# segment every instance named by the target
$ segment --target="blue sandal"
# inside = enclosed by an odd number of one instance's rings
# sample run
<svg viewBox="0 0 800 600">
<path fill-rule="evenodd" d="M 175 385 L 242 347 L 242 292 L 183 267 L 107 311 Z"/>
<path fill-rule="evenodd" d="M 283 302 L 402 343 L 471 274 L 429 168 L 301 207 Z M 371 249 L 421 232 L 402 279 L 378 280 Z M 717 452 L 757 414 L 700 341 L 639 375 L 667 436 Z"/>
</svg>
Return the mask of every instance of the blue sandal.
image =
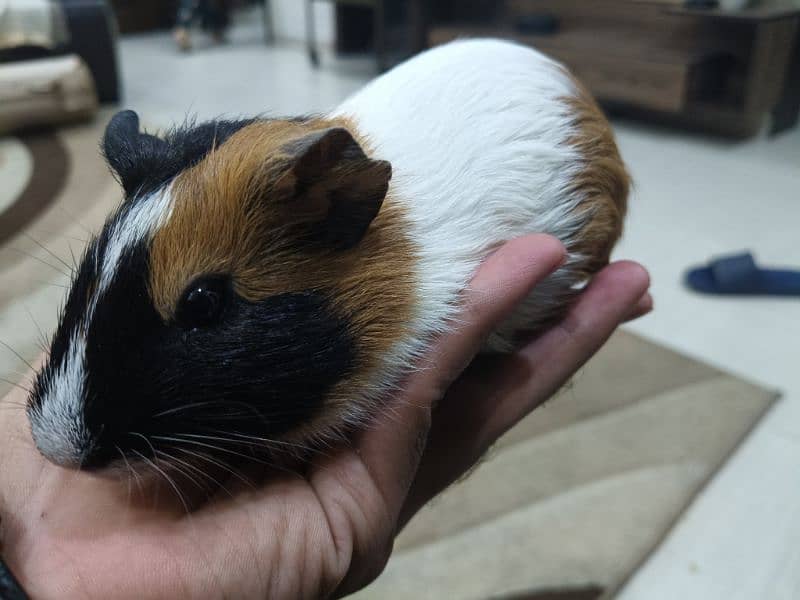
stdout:
<svg viewBox="0 0 800 600">
<path fill-rule="evenodd" d="M 800 271 L 790 270 L 766 269 L 758 267 L 750 253 L 743 253 L 712 260 L 707 266 L 690 269 L 686 276 L 686 285 L 695 291 L 708 294 L 733 295 L 800 296 Z"/>
</svg>

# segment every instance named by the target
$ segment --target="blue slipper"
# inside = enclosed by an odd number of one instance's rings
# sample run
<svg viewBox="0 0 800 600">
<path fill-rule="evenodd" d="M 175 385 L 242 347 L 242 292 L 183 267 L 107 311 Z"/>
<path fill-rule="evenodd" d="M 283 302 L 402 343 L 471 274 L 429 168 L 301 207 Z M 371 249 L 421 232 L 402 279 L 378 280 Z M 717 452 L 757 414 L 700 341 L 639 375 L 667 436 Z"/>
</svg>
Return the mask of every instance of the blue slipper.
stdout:
<svg viewBox="0 0 800 600">
<path fill-rule="evenodd" d="M 800 271 L 758 268 L 750 252 L 741 254 L 723 257 L 711 261 L 708 266 L 691 269 L 686 276 L 686 284 L 692 289 L 702 293 L 728 295 L 759 295 L 800 296 Z"/>
</svg>

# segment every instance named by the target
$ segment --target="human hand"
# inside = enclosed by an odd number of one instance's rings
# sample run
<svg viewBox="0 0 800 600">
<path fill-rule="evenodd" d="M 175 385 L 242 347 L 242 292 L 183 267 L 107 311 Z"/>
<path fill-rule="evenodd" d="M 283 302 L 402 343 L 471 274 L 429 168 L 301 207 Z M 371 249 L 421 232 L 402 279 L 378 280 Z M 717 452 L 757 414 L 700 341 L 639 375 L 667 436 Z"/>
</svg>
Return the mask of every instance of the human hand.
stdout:
<svg viewBox="0 0 800 600">
<path fill-rule="evenodd" d="M 420 507 L 470 468 L 499 436 L 553 394 L 600 347 L 620 323 L 651 309 L 647 273 L 633 262 L 612 263 L 597 276 L 563 321 L 511 356 L 473 359 L 486 336 L 563 258 L 563 247 L 553 238 L 535 234 L 507 243 L 488 259 L 475 276 L 466 295 L 458 329 L 440 339 L 421 365 L 370 428 L 356 436 L 349 446 L 315 458 L 302 474 L 271 473 L 254 488 L 233 477 L 214 497 L 188 513 L 164 482 L 148 481 L 138 490 L 131 483 L 63 469 L 46 461 L 34 448 L 24 413 L 25 391 L 13 391 L 0 405 L 0 552 L 33 598 L 310 598 L 340 596 L 364 587 L 381 572 L 389 556 L 396 533 Z"/>
</svg>

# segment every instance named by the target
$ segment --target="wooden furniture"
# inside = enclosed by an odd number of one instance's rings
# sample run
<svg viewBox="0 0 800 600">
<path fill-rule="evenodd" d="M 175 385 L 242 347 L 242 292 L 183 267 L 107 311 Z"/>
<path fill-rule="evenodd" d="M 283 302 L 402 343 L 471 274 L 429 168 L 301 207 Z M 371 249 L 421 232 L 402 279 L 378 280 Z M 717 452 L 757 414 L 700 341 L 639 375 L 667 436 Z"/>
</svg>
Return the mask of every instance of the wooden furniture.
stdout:
<svg viewBox="0 0 800 600">
<path fill-rule="evenodd" d="M 386 29 L 384 0 L 327 0 L 333 2 L 338 6 L 358 6 L 371 8 L 373 13 L 373 42 L 379 71 L 383 71 L 387 68 Z M 314 66 L 319 66 L 319 55 L 316 38 L 316 25 L 314 15 L 314 5 L 316 0 L 306 0 L 305 14 L 306 18 L 306 34 L 307 50 L 311 61 Z"/>
<path fill-rule="evenodd" d="M 175 24 L 175 20 L 178 8 L 178 0 L 110 0 L 117 18 L 120 33 L 129 33 L 172 28 Z M 266 43 L 274 42 L 274 30 L 270 0 L 252 0 L 259 5 L 262 15 L 264 38 Z M 233 7 L 244 4 L 240 2 Z"/>
<path fill-rule="evenodd" d="M 464 36 L 503 36 L 533 46 L 565 63 L 607 107 L 634 115 L 645 115 L 672 123 L 679 123 L 736 136 L 750 136 L 761 128 L 766 114 L 775 113 L 774 129 L 784 128 L 796 123 L 800 92 L 792 79 L 791 68 L 797 78 L 797 53 L 800 10 L 776 9 L 753 9 L 731 12 L 716 10 L 694 10 L 656 1 L 604 0 L 507 0 L 501 15 L 490 25 L 465 24 L 434 27 L 427 36 L 431 46 Z M 522 19 L 531 15 L 552 15 L 558 22 L 558 30 L 551 34 L 536 34 L 521 27 Z"/>
<path fill-rule="evenodd" d="M 379 71 L 383 71 L 425 49 L 427 45 L 427 24 L 429 11 L 435 4 L 425 0 L 380 0 L 378 4 L 373 0 L 333 0 L 336 8 L 335 14 L 336 26 L 336 51 L 343 53 L 358 53 L 375 51 Z M 312 35 L 308 37 L 313 40 L 309 45 L 309 54 L 314 62 L 318 57 Z"/>
<path fill-rule="evenodd" d="M 261 8 L 264 40 L 268 44 L 273 43 L 275 39 L 274 24 L 272 16 L 272 9 L 270 0 L 257 0 Z"/>
<path fill-rule="evenodd" d="M 126 34 L 159 29 L 166 29 L 174 26 L 178 3 L 178 0 L 111 0 L 111 4 L 115 13 L 120 33 Z"/>
</svg>

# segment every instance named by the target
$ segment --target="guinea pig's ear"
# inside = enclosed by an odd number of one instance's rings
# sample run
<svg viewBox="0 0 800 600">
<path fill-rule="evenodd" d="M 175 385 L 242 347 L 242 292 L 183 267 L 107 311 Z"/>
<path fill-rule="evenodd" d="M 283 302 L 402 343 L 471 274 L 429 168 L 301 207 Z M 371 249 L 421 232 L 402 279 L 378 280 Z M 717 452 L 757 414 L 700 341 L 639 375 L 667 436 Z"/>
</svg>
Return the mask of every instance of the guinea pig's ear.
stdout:
<svg viewBox="0 0 800 600">
<path fill-rule="evenodd" d="M 124 110 L 114 115 L 107 126 L 102 145 L 104 155 L 110 167 L 116 174 L 126 193 L 131 195 L 147 175 L 149 170 L 149 158 L 163 151 L 166 146 L 166 142 L 158 137 L 148 134 L 139 132 L 139 117 L 134 111 Z"/>
<path fill-rule="evenodd" d="M 345 249 L 355 246 L 363 237 L 373 219 L 377 216 L 387 192 L 392 173 L 390 162 L 370 159 L 346 128 L 336 127 L 313 132 L 287 144 L 281 149 L 289 156 L 289 167 L 276 184 L 277 196 L 287 202 L 293 218 L 314 224 L 314 230 L 327 242 L 338 248 Z"/>
</svg>

